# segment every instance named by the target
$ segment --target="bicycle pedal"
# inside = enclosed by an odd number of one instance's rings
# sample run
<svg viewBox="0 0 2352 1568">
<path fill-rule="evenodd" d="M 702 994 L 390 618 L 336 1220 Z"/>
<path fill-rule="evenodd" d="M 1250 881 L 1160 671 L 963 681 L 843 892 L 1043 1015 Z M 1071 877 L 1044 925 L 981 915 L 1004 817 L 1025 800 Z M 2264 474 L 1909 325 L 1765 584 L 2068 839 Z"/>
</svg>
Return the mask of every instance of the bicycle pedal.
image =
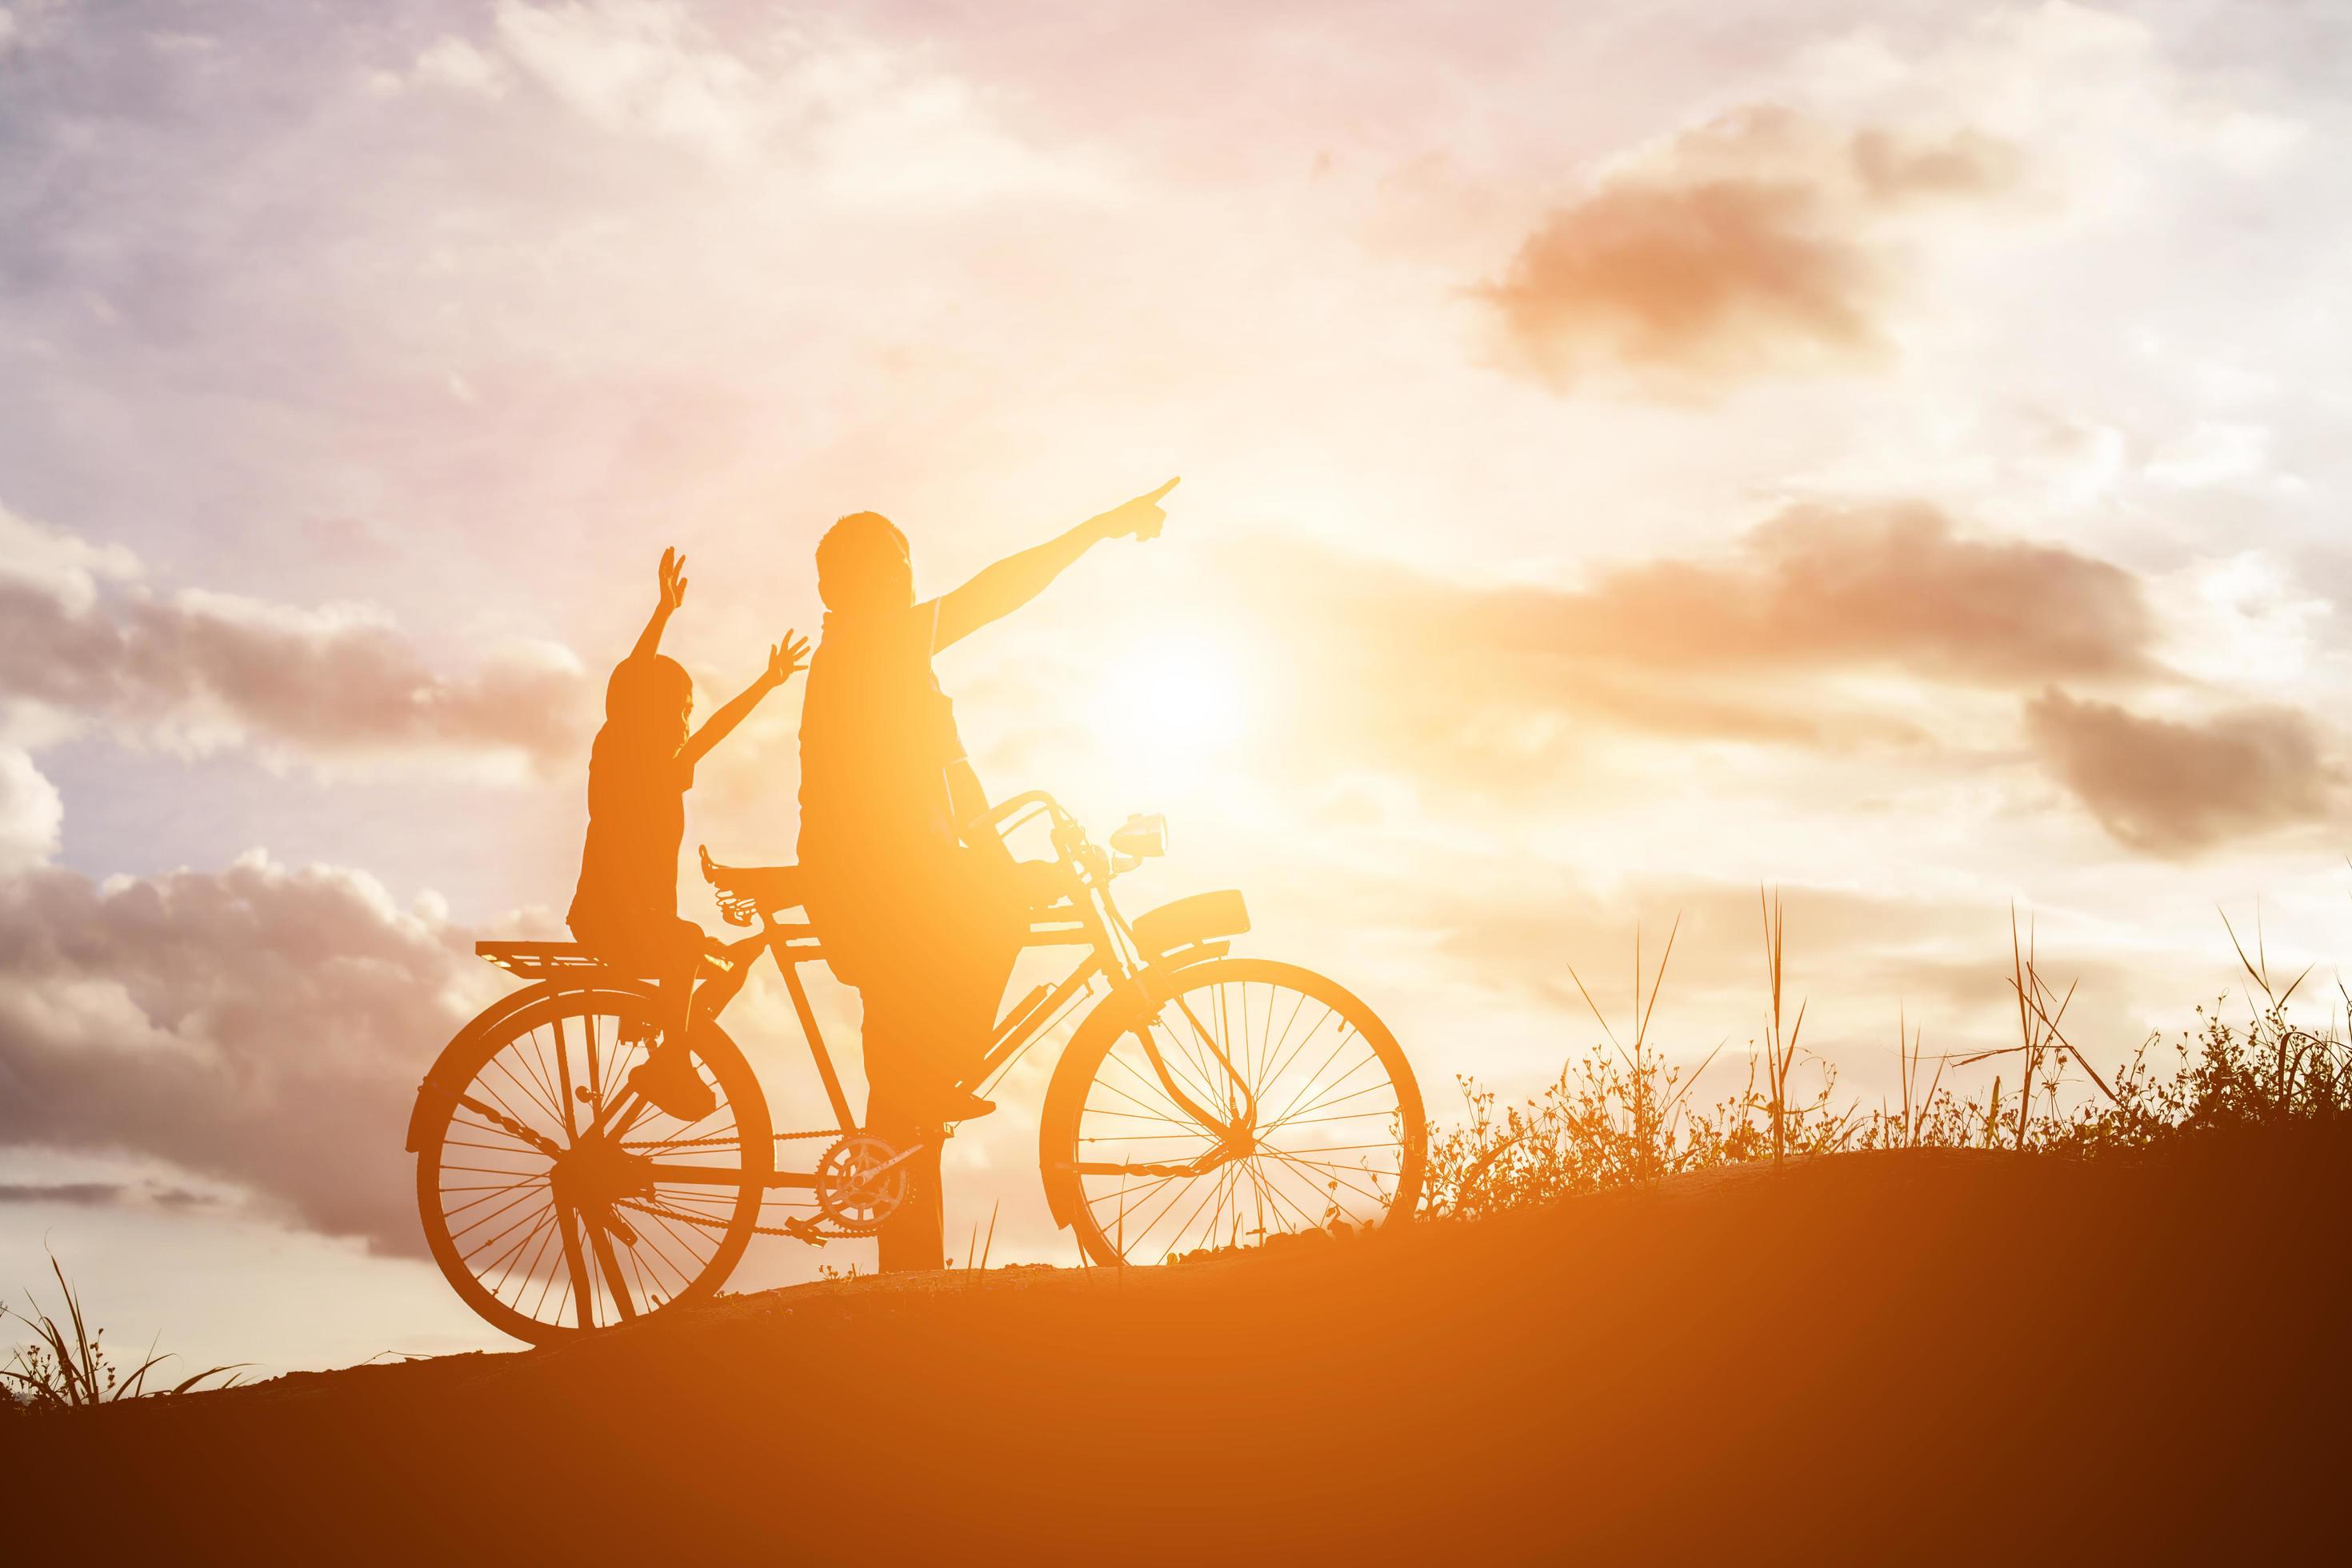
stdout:
<svg viewBox="0 0 2352 1568">
<path fill-rule="evenodd" d="M 992 1114 L 998 1109 L 995 1102 L 965 1090 L 956 1096 L 940 1108 L 938 1119 L 943 1123 L 952 1123 L 973 1120 Z"/>
</svg>

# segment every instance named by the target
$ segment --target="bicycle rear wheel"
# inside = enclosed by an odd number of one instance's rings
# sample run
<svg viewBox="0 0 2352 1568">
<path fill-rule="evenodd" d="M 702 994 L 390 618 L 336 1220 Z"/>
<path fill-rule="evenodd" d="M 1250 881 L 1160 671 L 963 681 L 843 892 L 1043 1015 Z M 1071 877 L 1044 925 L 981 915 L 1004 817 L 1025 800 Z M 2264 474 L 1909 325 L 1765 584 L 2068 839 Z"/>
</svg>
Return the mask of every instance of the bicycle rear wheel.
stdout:
<svg viewBox="0 0 2352 1568">
<path fill-rule="evenodd" d="M 428 1079 L 446 1099 L 417 1146 L 417 1196 L 426 1240 L 436 1263 L 467 1304 L 500 1331 L 538 1345 L 709 1297 L 726 1280 L 751 1237 L 774 1158 L 769 1114 L 755 1076 L 735 1046 L 715 1024 L 697 1026 L 693 1066 L 715 1093 L 713 1111 L 688 1123 L 638 1100 L 625 1086 L 655 1035 L 651 998 L 629 990 L 554 993 L 446 1052 Z"/>
<path fill-rule="evenodd" d="M 1261 959 L 1226 959 L 1181 969 L 1150 1017 L 1139 1020 L 1114 997 L 1081 1025 L 1050 1086 L 1041 1128 L 1041 1169 L 1051 1205 L 1095 1262 L 1146 1264 L 1229 1251 L 1287 1236 L 1358 1234 L 1412 1214 L 1420 1198 L 1427 1131 L 1416 1079 L 1391 1034 L 1364 1003 L 1336 983 L 1304 968 Z"/>
</svg>

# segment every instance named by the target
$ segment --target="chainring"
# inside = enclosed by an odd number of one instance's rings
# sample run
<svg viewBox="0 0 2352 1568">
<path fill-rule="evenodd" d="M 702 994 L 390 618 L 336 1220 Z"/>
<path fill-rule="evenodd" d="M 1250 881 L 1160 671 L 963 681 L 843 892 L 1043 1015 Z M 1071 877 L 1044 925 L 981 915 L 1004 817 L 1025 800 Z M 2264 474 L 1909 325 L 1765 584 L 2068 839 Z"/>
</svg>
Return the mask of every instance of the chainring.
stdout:
<svg viewBox="0 0 2352 1568">
<path fill-rule="evenodd" d="M 910 1185 L 910 1172 L 903 1163 L 878 1175 L 873 1173 L 898 1158 L 898 1151 L 887 1141 L 868 1131 L 849 1134 L 832 1144 L 818 1162 L 814 1178 L 814 1198 L 823 1215 L 852 1236 L 869 1236 L 879 1230 L 905 1204 Z"/>
</svg>

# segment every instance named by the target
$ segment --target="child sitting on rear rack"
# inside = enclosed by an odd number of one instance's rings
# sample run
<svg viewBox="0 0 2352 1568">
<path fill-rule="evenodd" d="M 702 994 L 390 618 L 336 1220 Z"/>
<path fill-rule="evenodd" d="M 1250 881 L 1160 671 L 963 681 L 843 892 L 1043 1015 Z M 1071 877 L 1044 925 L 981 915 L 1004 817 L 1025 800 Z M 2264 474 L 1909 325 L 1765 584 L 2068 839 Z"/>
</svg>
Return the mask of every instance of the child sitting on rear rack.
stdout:
<svg viewBox="0 0 2352 1568">
<path fill-rule="evenodd" d="M 676 870 L 684 826 L 683 795 L 692 786 L 695 764 L 770 692 L 803 667 L 809 645 L 788 631 L 784 642 L 772 647 L 765 673 L 691 733 L 692 680 L 681 665 L 656 652 L 666 624 L 687 591 L 683 557 L 667 549 L 660 563 L 658 604 L 632 653 L 616 667 L 608 684 L 605 722 L 594 739 L 589 766 L 589 820 L 579 881 L 567 920 L 574 936 L 594 957 L 629 973 L 658 978 L 661 1037 L 629 1079 L 629 1086 L 657 1108 L 689 1123 L 710 1112 L 716 1099 L 688 1055 L 688 1010 L 697 970 L 712 944 L 701 928 L 676 913 Z"/>
</svg>

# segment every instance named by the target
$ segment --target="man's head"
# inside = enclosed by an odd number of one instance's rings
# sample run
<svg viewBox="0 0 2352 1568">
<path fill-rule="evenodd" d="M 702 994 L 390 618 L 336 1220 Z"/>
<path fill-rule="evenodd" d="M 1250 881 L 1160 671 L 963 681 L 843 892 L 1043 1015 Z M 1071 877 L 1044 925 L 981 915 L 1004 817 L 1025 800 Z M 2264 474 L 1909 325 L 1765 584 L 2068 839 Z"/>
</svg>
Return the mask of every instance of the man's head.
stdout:
<svg viewBox="0 0 2352 1568">
<path fill-rule="evenodd" d="M 910 606 L 914 601 L 910 552 L 905 535 L 879 513 L 866 511 L 843 516 L 822 537 L 815 551 L 819 595 L 828 609 L 851 615 Z"/>
</svg>

